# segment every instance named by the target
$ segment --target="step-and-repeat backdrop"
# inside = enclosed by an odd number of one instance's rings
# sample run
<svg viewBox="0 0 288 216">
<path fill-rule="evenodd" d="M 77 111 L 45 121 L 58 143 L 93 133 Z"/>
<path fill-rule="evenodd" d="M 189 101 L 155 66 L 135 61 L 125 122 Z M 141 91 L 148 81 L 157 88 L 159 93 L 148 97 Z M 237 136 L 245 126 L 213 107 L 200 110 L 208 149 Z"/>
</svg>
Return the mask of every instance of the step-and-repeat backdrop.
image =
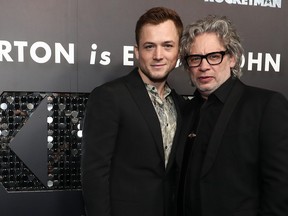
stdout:
<svg viewBox="0 0 288 216">
<path fill-rule="evenodd" d="M 287 2 L 280 0 L 164 0 L 90 0 L 82 1 L 76 0 L 50 1 L 38 0 L 0 0 L 0 7 L 0 165 L 0 209 L 3 216 L 33 215 L 50 216 L 85 216 L 81 193 L 80 168 L 82 125 L 85 107 L 89 93 L 96 86 L 128 73 L 136 64 L 133 52 L 135 23 L 140 15 L 153 6 L 165 6 L 175 9 L 181 16 L 185 25 L 209 14 L 226 15 L 236 24 L 245 49 L 242 79 L 245 83 L 279 91 L 288 97 L 288 35 Z M 181 95 L 192 95 L 194 90 L 190 85 L 189 76 L 179 67 L 170 75 L 169 82 Z"/>
</svg>

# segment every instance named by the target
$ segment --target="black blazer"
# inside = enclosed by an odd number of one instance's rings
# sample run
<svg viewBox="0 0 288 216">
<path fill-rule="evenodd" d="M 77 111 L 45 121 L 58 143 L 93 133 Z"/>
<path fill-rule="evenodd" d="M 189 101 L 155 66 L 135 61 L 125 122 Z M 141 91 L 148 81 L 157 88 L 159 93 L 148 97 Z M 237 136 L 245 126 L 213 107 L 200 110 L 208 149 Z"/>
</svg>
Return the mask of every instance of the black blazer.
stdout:
<svg viewBox="0 0 288 216">
<path fill-rule="evenodd" d="M 103 85 L 94 89 L 89 97 L 84 124 L 83 137 L 82 178 L 83 194 L 88 216 L 162 216 L 174 215 L 174 210 L 175 192 L 176 188 L 175 183 L 176 170 L 175 161 L 175 150 L 181 124 L 180 106 L 182 100 L 173 90 L 172 94 L 178 114 L 177 128 L 173 146 L 167 168 L 165 169 L 163 144 L 159 120 L 150 99 L 144 84 L 136 68 L 128 75 Z"/>
<path fill-rule="evenodd" d="M 264 216 L 268 215 L 283 216 L 288 216 L 288 102 L 281 94 L 268 90 L 246 86 L 238 79 L 229 95 L 213 131 L 201 171 L 200 183 L 201 209 L 203 216 Z M 184 138 L 190 133 L 189 129 L 194 120 L 193 104 L 193 100 L 184 114 L 185 124 L 183 127 Z M 181 163 L 184 147 L 181 146 L 177 154 L 178 163 Z M 193 155 L 188 164 L 193 163 Z M 181 142 L 185 144 L 185 139 Z"/>
</svg>

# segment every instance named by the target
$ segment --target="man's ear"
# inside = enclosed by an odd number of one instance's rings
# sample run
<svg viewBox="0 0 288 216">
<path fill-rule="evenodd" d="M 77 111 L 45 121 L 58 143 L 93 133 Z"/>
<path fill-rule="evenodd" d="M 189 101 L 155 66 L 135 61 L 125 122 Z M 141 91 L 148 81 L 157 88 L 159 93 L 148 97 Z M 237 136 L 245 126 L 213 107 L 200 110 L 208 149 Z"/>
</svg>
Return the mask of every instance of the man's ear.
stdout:
<svg viewBox="0 0 288 216">
<path fill-rule="evenodd" d="M 134 53 L 137 60 L 139 60 L 139 48 L 137 44 L 135 44 L 134 47 Z"/>
<path fill-rule="evenodd" d="M 236 64 L 236 59 L 234 55 L 230 55 L 230 68 L 234 68 Z"/>
</svg>

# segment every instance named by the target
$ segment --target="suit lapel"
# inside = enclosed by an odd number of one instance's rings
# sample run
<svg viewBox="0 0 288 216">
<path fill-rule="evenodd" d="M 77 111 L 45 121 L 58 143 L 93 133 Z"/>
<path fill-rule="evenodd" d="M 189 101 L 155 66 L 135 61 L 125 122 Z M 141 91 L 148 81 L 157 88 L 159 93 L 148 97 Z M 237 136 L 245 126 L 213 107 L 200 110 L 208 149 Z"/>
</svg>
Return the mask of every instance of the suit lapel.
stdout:
<svg viewBox="0 0 288 216">
<path fill-rule="evenodd" d="M 194 109 L 195 108 L 194 101 L 192 100 L 187 103 L 183 112 L 182 123 L 181 131 L 180 131 L 177 149 L 176 152 L 176 161 L 179 167 L 183 166 L 182 165 L 183 157 L 187 140 L 188 139 L 191 132 L 191 128 L 195 118 L 195 114 Z"/>
<path fill-rule="evenodd" d="M 172 164 L 172 162 L 175 156 L 176 150 L 177 146 L 178 148 L 179 141 L 179 137 L 181 129 L 182 123 L 182 114 L 181 110 L 182 108 L 178 102 L 177 96 L 175 91 L 173 89 L 171 93 L 173 99 L 177 114 L 177 124 L 175 134 L 173 140 L 172 148 L 170 154 L 168 162 L 166 169 L 167 170 L 169 170 Z"/>
<path fill-rule="evenodd" d="M 212 166 L 215 161 L 222 138 L 228 122 L 230 118 L 232 113 L 244 90 L 244 85 L 238 80 L 237 80 L 234 85 L 222 110 L 216 124 L 210 139 L 210 141 L 204 161 L 201 174 L 201 177 L 204 177 L 208 172 Z"/>
<path fill-rule="evenodd" d="M 148 126 L 156 144 L 162 159 L 163 159 L 164 162 L 164 154 L 162 137 L 160 124 L 156 113 L 152 103 L 145 87 L 145 85 L 142 80 L 139 74 L 138 75 L 138 70 L 136 67 L 127 77 L 126 75 L 125 83 L 131 95 L 134 99 L 134 101 L 137 105 L 145 120 Z"/>
</svg>

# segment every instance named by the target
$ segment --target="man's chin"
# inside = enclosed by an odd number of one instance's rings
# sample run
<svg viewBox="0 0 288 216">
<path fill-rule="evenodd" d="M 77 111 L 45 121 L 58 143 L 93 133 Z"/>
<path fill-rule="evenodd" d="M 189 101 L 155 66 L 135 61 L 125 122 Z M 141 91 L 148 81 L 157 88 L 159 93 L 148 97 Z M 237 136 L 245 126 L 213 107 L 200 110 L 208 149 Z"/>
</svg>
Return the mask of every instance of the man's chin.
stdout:
<svg viewBox="0 0 288 216">
<path fill-rule="evenodd" d="M 166 82 L 166 81 L 168 77 L 168 75 L 164 77 L 150 77 L 150 80 L 154 83 L 161 83 Z"/>
</svg>

